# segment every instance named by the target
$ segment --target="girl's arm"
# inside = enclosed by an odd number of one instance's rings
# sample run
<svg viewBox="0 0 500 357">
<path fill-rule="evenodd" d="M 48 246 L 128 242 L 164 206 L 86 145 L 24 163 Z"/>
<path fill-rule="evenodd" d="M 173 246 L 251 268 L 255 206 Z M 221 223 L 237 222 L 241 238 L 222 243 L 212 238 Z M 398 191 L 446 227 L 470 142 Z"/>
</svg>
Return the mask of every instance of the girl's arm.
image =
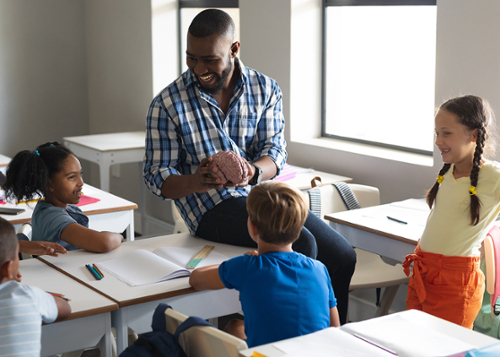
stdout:
<svg viewBox="0 0 500 357">
<path fill-rule="evenodd" d="M 330 308 L 330 326 L 333 327 L 340 327 L 340 321 L 338 311 L 336 306 L 332 308 Z"/>
<path fill-rule="evenodd" d="M 113 250 L 119 246 L 123 240 L 123 236 L 121 234 L 104 231 L 100 232 L 85 227 L 77 223 L 72 223 L 65 228 L 61 234 L 61 239 L 66 242 L 75 246 L 91 252 L 104 253 Z"/>
<path fill-rule="evenodd" d="M 213 290 L 226 288 L 222 282 L 219 275 L 219 264 L 216 265 L 213 265 L 196 269 L 191 273 L 189 281 L 190 285 L 197 290 Z"/>
</svg>

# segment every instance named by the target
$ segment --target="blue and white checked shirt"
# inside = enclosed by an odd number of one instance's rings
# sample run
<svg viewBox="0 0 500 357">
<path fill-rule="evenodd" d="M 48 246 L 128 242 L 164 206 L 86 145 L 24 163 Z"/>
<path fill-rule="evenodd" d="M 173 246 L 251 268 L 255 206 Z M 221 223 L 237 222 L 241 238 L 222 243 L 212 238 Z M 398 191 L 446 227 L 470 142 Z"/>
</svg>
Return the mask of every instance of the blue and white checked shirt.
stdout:
<svg viewBox="0 0 500 357">
<path fill-rule="evenodd" d="M 237 57 L 234 65 L 240 67 L 241 77 L 236 86 L 226 115 L 210 94 L 204 92 L 195 74 L 188 70 L 153 99 L 149 109 L 146 124 L 146 149 L 144 161 L 144 178 L 147 185 L 154 194 L 160 197 L 162 184 L 171 174 L 181 174 L 188 175 L 194 173 L 202 159 L 213 156 L 216 152 L 233 150 L 251 163 L 263 155 L 267 155 L 275 162 L 279 172 L 286 161 L 286 143 L 284 139 L 284 120 L 282 112 L 282 93 L 277 83 L 272 79 L 252 69 L 245 67 Z M 194 193 L 175 201 L 180 213 L 194 236 L 203 214 L 222 201 L 230 198 L 247 196 L 251 186 L 246 187 L 224 187 L 220 189 L 212 189 L 205 193 Z"/>
</svg>

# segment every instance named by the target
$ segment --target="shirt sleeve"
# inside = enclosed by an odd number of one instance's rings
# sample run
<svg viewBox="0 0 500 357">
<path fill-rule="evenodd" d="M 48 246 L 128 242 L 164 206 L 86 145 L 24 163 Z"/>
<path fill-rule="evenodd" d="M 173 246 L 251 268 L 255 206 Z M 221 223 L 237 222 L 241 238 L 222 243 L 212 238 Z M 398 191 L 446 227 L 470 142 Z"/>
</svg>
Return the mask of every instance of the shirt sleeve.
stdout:
<svg viewBox="0 0 500 357">
<path fill-rule="evenodd" d="M 36 240 L 40 240 L 54 242 L 61 244 L 61 234 L 66 227 L 73 223 L 78 223 L 75 219 L 70 216 L 68 212 L 62 208 L 56 207 L 51 207 L 43 210 L 35 217 L 33 217 L 34 224 L 42 229 L 36 228 L 42 234 L 32 235 Z"/>
<path fill-rule="evenodd" d="M 271 81 L 272 85 L 271 94 L 260 120 L 257 130 L 257 139 L 258 153 L 256 159 L 264 155 L 269 156 L 275 163 L 277 167 L 277 175 L 279 174 L 285 163 L 287 158 L 286 146 L 286 142 L 284 138 L 284 130 L 285 122 L 282 110 L 282 93 L 278 85 L 275 81 Z"/>
<path fill-rule="evenodd" d="M 219 267 L 219 276 L 225 287 L 229 289 L 235 289 L 241 291 L 245 275 L 245 268 L 244 270 L 246 256 L 242 255 L 230 259 L 222 263 Z"/>
<path fill-rule="evenodd" d="M 148 112 L 146 123 L 146 136 L 144 164 L 144 181 L 151 192 L 157 196 L 163 198 L 161 194 L 161 188 L 165 180 L 172 174 L 179 174 L 179 171 L 175 169 L 179 155 L 179 144 L 175 126 L 164 106 L 160 93 L 152 102 Z"/>
<path fill-rule="evenodd" d="M 36 307 L 40 314 L 43 322 L 48 323 L 54 322 L 58 315 L 58 309 L 54 297 L 37 287 L 31 286 L 23 285 L 27 292 L 32 298 Z"/>
</svg>

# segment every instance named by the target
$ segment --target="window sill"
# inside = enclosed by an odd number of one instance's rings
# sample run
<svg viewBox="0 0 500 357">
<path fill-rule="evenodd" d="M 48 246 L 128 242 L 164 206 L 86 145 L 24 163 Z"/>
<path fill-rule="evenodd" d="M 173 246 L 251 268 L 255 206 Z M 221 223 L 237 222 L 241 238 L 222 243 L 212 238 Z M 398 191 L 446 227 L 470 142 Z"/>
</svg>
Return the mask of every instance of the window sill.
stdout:
<svg viewBox="0 0 500 357">
<path fill-rule="evenodd" d="M 292 142 L 332 149 L 373 157 L 389 160 L 412 164 L 416 165 L 432 167 L 434 164 L 434 160 L 432 156 L 422 155 L 423 154 L 410 153 L 392 149 L 370 146 L 371 145 L 362 144 L 327 138 L 308 138 L 310 139 L 296 140 L 292 140 Z"/>
</svg>

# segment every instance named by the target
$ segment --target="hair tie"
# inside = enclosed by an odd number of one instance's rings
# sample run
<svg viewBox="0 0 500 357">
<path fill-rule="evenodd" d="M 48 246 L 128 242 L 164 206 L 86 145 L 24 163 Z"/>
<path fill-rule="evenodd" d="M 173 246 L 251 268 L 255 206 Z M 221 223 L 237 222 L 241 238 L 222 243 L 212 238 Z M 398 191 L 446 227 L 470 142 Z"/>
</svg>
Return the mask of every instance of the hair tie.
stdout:
<svg viewBox="0 0 500 357">
<path fill-rule="evenodd" d="M 40 156 L 40 154 L 38 150 L 35 150 L 34 153 L 35 154 L 38 156 Z"/>
<path fill-rule="evenodd" d="M 49 146 L 50 147 L 54 147 L 55 146 L 52 142 Z"/>
<path fill-rule="evenodd" d="M 441 184 L 443 182 L 444 178 L 442 175 L 438 175 L 436 180 L 437 182 L 437 183 Z"/>
<path fill-rule="evenodd" d="M 469 190 L 470 194 L 470 195 L 474 195 L 476 194 L 476 190 L 475 186 L 471 186 Z"/>
</svg>

